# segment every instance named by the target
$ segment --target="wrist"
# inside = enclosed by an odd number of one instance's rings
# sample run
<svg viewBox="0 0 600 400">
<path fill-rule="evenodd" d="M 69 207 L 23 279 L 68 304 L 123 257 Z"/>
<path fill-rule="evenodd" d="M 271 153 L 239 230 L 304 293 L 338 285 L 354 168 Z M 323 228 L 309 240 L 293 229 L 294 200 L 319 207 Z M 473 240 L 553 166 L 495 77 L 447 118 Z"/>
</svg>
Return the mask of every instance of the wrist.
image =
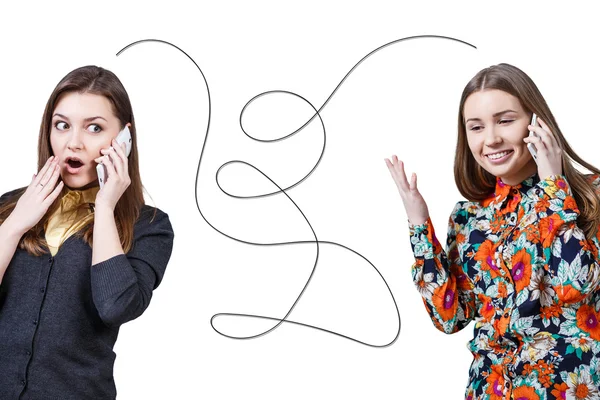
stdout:
<svg viewBox="0 0 600 400">
<path fill-rule="evenodd" d="M 4 230 L 5 228 L 5 233 L 10 237 L 20 239 L 30 228 L 19 225 L 17 221 L 10 215 L 1 225 Z"/>
<path fill-rule="evenodd" d="M 409 224 L 413 226 L 418 225 L 422 225 L 426 223 L 428 219 L 429 218 L 417 217 L 415 218 L 409 218 L 408 220 Z"/>
<path fill-rule="evenodd" d="M 114 208 L 116 207 L 109 205 L 111 204 L 107 204 L 100 202 L 96 202 L 94 205 L 94 212 L 96 215 L 103 214 L 109 214 L 113 215 L 114 213 Z"/>
</svg>

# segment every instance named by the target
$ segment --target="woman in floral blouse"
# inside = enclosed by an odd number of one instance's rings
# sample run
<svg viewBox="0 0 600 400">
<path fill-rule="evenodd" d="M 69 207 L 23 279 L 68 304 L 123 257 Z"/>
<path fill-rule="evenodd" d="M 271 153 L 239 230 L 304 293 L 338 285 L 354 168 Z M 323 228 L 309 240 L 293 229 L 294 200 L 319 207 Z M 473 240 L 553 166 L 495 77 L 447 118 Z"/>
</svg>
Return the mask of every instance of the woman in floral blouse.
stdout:
<svg viewBox="0 0 600 400">
<path fill-rule="evenodd" d="M 468 345 L 474 356 L 466 392 L 466 399 L 600 399 L 600 267 L 598 263 L 600 208 L 600 171 L 577 156 L 566 141 L 538 88 L 524 72 L 509 64 L 501 64 L 481 70 L 465 87 L 460 101 L 457 146 L 454 169 L 457 188 L 468 201 L 458 201 L 449 219 L 446 252 L 441 246 L 435 235 L 426 204 L 418 190 L 415 173 L 407 180 L 402 162 L 395 156 L 386 162 L 401 195 L 410 224 L 410 239 L 416 261 L 412 269 L 414 282 L 436 327 L 445 333 L 455 333 L 475 320 L 474 337 Z M 526 148 L 529 142 L 537 147 L 537 163 Z M 585 175 L 574 168 L 575 162 L 595 174 Z M 529 125 L 533 112 L 537 114 L 540 127 Z M 528 137 L 529 130 L 535 131 L 536 136 Z"/>
</svg>

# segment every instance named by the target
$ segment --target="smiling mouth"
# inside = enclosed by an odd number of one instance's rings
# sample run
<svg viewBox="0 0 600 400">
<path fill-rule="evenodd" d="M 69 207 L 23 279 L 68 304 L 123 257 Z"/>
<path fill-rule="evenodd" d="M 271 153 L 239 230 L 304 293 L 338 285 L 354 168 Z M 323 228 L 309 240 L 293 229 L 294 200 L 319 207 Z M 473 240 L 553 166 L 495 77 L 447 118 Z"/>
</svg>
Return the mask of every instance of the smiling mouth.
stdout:
<svg viewBox="0 0 600 400">
<path fill-rule="evenodd" d="M 495 160 L 500 159 L 513 152 L 512 150 L 507 150 L 509 151 L 505 151 L 491 154 L 486 155 L 486 157 L 492 160 Z"/>
</svg>

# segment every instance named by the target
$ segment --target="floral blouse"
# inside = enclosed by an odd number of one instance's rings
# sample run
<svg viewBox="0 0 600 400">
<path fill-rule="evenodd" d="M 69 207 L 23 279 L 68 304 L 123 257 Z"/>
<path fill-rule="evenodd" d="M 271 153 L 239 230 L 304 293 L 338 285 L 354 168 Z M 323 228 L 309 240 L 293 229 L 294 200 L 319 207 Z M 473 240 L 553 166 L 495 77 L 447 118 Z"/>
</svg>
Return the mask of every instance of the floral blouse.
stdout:
<svg viewBox="0 0 600 400">
<path fill-rule="evenodd" d="M 449 220 L 446 253 L 435 236 L 431 221 L 410 227 L 411 243 L 416 261 L 412 269 L 413 280 L 436 327 L 446 333 L 453 333 L 465 327 L 471 320 L 475 320 L 474 337 L 467 346 L 474 355 L 465 398 L 494 400 L 505 399 L 600 399 L 600 267 L 598 263 L 600 232 L 590 241 L 575 224 L 579 211 L 568 183 L 563 175 L 551 176 L 541 182 L 536 174 L 515 186 L 506 185 L 498 178 L 494 195 L 481 202 L 460 201 L 455 207 Z M 596 188 L 600 188 L 600 175 L 587 177 Z"/>
</svg>

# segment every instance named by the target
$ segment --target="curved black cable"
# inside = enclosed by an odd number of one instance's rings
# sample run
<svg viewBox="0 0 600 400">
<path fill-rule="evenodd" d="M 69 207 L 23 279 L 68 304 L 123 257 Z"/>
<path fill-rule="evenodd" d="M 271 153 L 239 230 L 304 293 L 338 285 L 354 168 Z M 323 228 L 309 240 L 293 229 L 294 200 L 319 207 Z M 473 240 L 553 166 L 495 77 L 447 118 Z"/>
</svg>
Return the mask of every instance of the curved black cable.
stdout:
<svg viewBox="0 0 600 400">
<path fill-rule="evenodd" d="M 198 200 L 198 183 L 200 168 L 206 145 L 210 128 L 212 106 L 209 86 L 205 75 L 193 58 L 180 48 L 166 41 L 158 39 L 144 39 L 131 43 L 116 53 L 117 57 L 129 48 L 141 43 L 150 42 L 156 42 L 166 44 L 175 48 L 185 55 L 196 66 L 202 77 L 206 87 L 208 99 L 208 117 L 204 140 L 198 164 L 195 182 L 195 198 L 197 209 L 201 216 L 210 227 L 225 237 L 241 243 L 262 246 L 270 246 L 300 244 L 314 243 L 316 247 L 315 261 L 311 272 L 302 290 L 283 318 L 277 318 L 250 314 L 232 313 L 220 313 L 213 315 L 210 321 L 212 328 L 221 335 L 234 339 L 248 339 L 255 338 L 265 335 L 278 327 L 284 322 L 307 327 L 330 333 L 368 346 L 381 348 L 390 346 L 398 339 L 401 329 L 401 321 L 398 306 L 387 282 L 381 273 L 368 259 L 358 252 L 344 245 L 334 242 L 319 240 L 307 217 L 289 195 L 286 191 L 296 186 L 308 178 L 315 170 L 323 157 L 326 141 L 325 126 L 320 113 L 350 74 L 366 59 L 377 52 L 393 44 L 412 39 L 433 38 L 452 40 L 476 48 L 471 44 L 461 40 L 445 36 L 433 35 L 419 35 L 398 39 L 387 43 L 370 52 L 354 65 L 339 83 L 318 110 L 306 99 L 295 93 L 282 90 L 276 90 L 264 92 L 250 99 L 243 108 L 240 114 L 240 125 L 242 130 L 249 138 L 261 142 L 273 142 L 282 140 L 292 136 L 302 130 L 317 117 L 321 123 L 324 138 L 322 150 L 318 160 L 313 167 L 303 178 L 286 188 L 282 188 L 258 168 L 244 161 L 238 160 L 231 160 L 220 166 L 215 175 L 217 184 L 222 192 L 229 196 L 237 198 L 249 198 L 264 197 L 280 193 L 284 194 L 300 213 L 310 228 L 315 240 L 271 243 L 259 243 L 246 241 L 229 235 L 216 228 L 203 214 Z M 398 329 L 394 338 L 388 343 L 381 345 L 370 344 L 337 332 L 311 325 L 289 320 L 288 318 L 307 288 L 314 274 L 318 262 L 320 243 L 338 246 L 350 251 L 367 261 L 379 275 L 387 287 L 395 307 L 398 319 Z M 260 97 L 276 93 L 285 93 L 299 97 L 310 105 L 315 112 L 311 118 L 296 130 L 285 136 L 276 139 L 262 140 L 253 137 L 246 132 L 243 126 L 242 117 L 247 107 L 254 101 Z M 250 167 L 259 172 L 274 185 L 279 189 L 275 192 L 251 196 L 236 196 L 228 193 L 219 185 L 218 176 L 223 167 L 235 163 L 239 163 Z M 278 322 L 266 331 L 250 336 L 231 336 L 219 331 L 214 325 L 214 320 L 220 316 L 232 316 L 253 318 Z"/>
</svg>

